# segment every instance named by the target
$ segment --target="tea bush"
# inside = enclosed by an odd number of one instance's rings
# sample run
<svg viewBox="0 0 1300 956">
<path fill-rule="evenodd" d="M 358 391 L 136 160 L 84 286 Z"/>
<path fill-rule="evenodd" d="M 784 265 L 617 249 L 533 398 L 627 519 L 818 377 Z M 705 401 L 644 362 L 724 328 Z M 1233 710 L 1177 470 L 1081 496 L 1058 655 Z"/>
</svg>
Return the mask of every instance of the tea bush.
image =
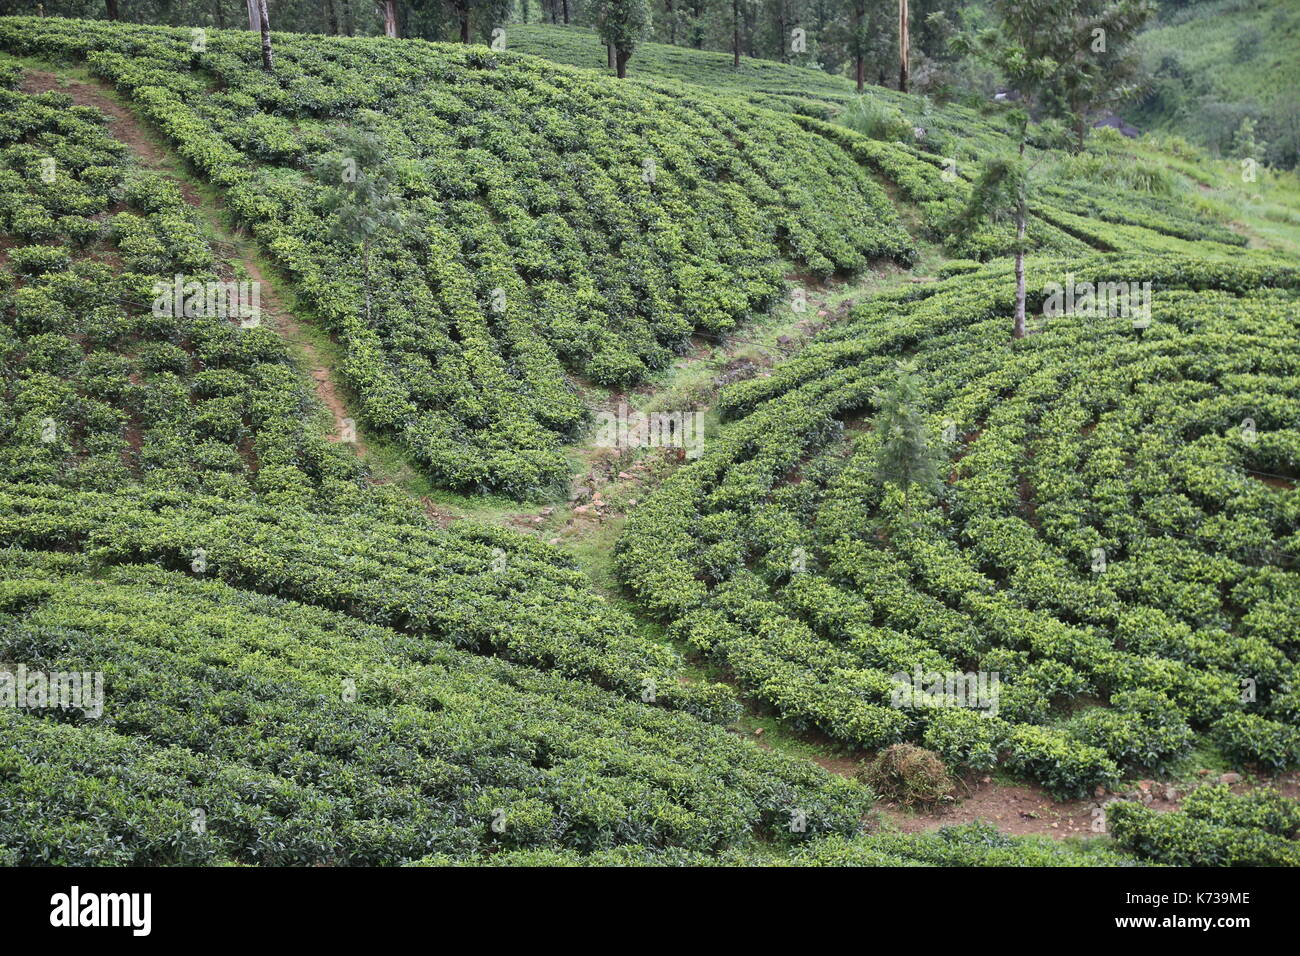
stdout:
<svg viewBox="0 0 1300 956">
<path fill-rule="evenodd" d="M 789 115 L 699 91 L 687 95 L 624 84 L 527 56 L 452 45 L 287 35 L 278 42 L 275 74 L 256 69 L 259 51 L 248 31 L 208 31 L 207 51 L 193 55 L 189 30 L 43 19 L 0 21 L 0 48 L 31 55 L 82 60 L 117 87 L 224 196 L 230 209 L 250 226 L 345 352 L 343 369 L 369 425 L 396 438 L 439 484 L 465 491 L 496 490 L 519 496 L 556 491 L 568 476 L 559 443 L 578 434 L 589 414 L 568 372 L 622 388 L 669 364 L 693 331 L 727 333 L 782 295 L 785 261 L 821 276 L 858 271 L 877 259 L 910 263 L 917 252 L 882 188 L 835 145 L 800 128 Z M 378 135 L 398 183 L 405 229 L 382 233 L 367 255 L 331 236 L 321 183 L 311 173 L 352 127 Z M 25 225 L 34 238 L 49 228 L 41 218 Z"/>
<path fill-rule="evenodd" d="M 616 549 L 621 574 L 646 609 L 668 621 L 674 635 L 727 667 L 746 689 L 798 724 L 866 748 L 916 740 L 957 766 L 985 769 L 997 762 L 1064 795 L 1083 795 L 1130 772 L 1166 769 L 1185 757 L 1197 735 L 1212 738 L 1234 763 L 1274 770 L 1300 761 L 1294 709 L 1286 692 L 1296 679 L 1300 453 L 1297 331 L 1300 311 L 1296 270 L 1247 253 L 1201 256 L 1114 256 L 1070 261 L 1031 259 L 1029 289 L 1045 289 L 1047 281 L 1150 281 L 1153 288 L 1149 326 L 1134 328 L 1134 319 L 1073 314 L 1036 319 L 1036 335 L 1010 340 L 1011 281 L 1005 265 L 876 296 L 769 375 L 730 386 L 719 403 L 730 422 L 697 461 L 679 471 L 630 518 Z M 916 363 L 925 385 L 925 415 L 947 479 L 940 492 L 905 512 L 901 492 L 874 480 L 878 436 L 868 427 L 878 391 L 902 355 Z M 998 699 L 966 703 L 972 710 L 899 704 L 895 674 L 998 674 Z M 733 549 L 718 563 L 713 528 L 722 520 Z M 1033 292 L 1029 310 L 1042 312 L 1042 293 Z"/>
</svg>

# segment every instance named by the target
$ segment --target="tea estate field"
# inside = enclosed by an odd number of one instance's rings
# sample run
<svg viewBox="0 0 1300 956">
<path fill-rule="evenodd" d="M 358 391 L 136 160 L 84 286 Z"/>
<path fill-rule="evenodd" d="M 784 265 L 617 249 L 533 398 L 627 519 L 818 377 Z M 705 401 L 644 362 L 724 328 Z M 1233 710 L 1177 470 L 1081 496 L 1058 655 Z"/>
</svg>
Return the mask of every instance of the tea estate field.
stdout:
<svg viewBox="0 0 1300 956">
<path fill-rule="evenodd" d="M 1018 130 L 1006 115 L 868 87 L 802 68 L 647 43 L 629 80 L 607 76 L 594 34 L 538 25 L 512 29 L 510 47 L 279 33 L 268 72 L 255 33 L 57 19 L 1 17 L 0 38 L 0 865 L 617 865 L 1000 866 L 1297 865 L 1300 861 L 1300 495 L 1300 187 L 1294 174 L 1260 168 L 1257 180 L 1177 139 L 1092 133 L 1082 153 L 1028 139 L 1033 175 L 1022 217 L 970 221 L 995 156 L 1016 150 Z M 44 675 L 85 675 L 97 696 L 70 707 Z M 1033 794 L 1065 828 L 1008 810 L 1012 794 Z M 212 307 L 214 289 L 258 292 L 233 313 Z M 851 118 L 865 109 L 899 120 L 887 137 Z M 653 414 L 649 435 L 632 428 L 612 418 Z M 1019 284 L 1028 334 L 1013 335 Z"/>
</svg>

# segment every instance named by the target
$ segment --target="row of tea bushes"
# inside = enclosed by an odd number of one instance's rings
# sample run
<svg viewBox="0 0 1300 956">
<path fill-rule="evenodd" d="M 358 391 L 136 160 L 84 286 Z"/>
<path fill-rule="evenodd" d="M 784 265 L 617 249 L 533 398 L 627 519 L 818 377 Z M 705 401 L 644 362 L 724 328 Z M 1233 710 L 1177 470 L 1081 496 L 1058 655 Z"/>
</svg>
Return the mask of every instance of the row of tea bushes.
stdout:
<svg viewBox="0 0 1300 956">
<path fill-rule="evenodd" d="M 84 61 L 138 107 L 200 174 L 223 191 L 227 203 L 295 282 L 296 290 L 345 349 L 343 370 L 359 399 L 361 414 L 373 428 L 397 438 L 439 484 L 467 491 L 494 489 L 518 496 L 553 491 L 568 478 L 560 445 L 586 423 L 586 409 L 565 370 L 603 385 L 625 387 L 668 364 L 696 329 L 716 335 L 733 329 L 780 298 L 787 261 L 818 276 L 852 273 L 880 259 L 910 264 L 917 252 L 882 188 L 839 147 L 799 127 L 792 117 L 714 93 L 653 90 L 521 55 L 410 41 L 283 36 L 273 76 L 257 69 L 258 47 L 247 31 L 208 31 L 205 51 L 193 53 L 189 31 L 96 22 L 9 19 L 0 23 L 0 48 L 28 55 Z M 380 232 L 370 253 L 370 297 L 366 297 L 359 251 L 328 236 L 332 219 L 312 169 L 336 151 L 339 133 L 359 127 L 380 138 L 405 225 Z"/>
<path fill-rule="evenodd" d="M 1300 501 L 1293 486 L 1300 475 L 1300 354 L 1295 345 L 1300 315 L 1295 271 L 1247 258 L 1108 257 L 1084 262 L 1031 261 L 1031 288 L 1071 270 L 1080 281 L 1146 277 L 1155 287 L 1149 328 L 1134 329 L 1130 319 L 1066 315 L 1047 319 L 1025 340 L 1011 341 L 1007 271 L 999 267 L 872 299 L 769 377 L 736 384 L 720 400 L 729 423 L 696 462 L 678 472 L 632 515 L 616 548 L 620 574 L 647 610 L 667 620 L 675 635 L 727 667 L 745 688 L 796 723 L 863 747 L 915 739 L 956 765 L 982 769 L 999 763 L 1064 795 L 1086 793 L 1134 771 L 1161 771 L 1185 757 L 1197 735 L 1206 735 L 1230 760 L 1274 771 L 1300 761 L 1296 691 L 1300 598 Z M 873 480 L 879 438 L 866 425 L 899 357 L 918 363 L 928 425 L 945 480 L 935 494 L 913 489 L 909 512 L 898 490 Z M 897 706 L 894 674 L 998 673 L 997 712 Z"/>
</svg>

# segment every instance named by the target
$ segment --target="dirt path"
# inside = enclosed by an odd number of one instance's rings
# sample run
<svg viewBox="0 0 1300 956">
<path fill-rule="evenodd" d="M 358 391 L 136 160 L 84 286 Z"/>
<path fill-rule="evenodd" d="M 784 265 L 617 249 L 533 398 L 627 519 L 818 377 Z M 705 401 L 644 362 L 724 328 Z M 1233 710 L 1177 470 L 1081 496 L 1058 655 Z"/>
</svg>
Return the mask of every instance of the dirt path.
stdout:
<svg viewBox="0 0 1300 956">
<path fill-rule="evenodd" d="M 1178 811 L 1187 795 L 1200 786 L 1224 782 L 1237 794 L 1264 786 L 1275 788 L 1286 797 L 1300 798 L 1300 771 L 1257 780 L 1241 778 L 1237 773 L 1222 777 L 1204 769 L 1189 778 L 1172 781 L 1141 780 L 1119 791 L 1106 791 L 1085 799 L 1057 801 L 1038 785 L 1005 782 L 986 777 L 960 779 L 952 804 L 932 811 L 911 811 L 882 799 L 875 808 L 890 824 L 907 833 L 917 833 L 981 820 L 1012 836 L 1045 836 L 1058 839 L 1104 834 L 1104 806 L 1114 800 L 1140 801 L 1158 812 Z M 868 755 L 864 752 L 856 757 L 813 757 L 813 761 L 831 773 L 853 779 Z"/>
<path fill-rule="evenodd" d="M 359 456 L 365 456 L 367 449 L 356 430 L 354 417 L 350 415 L 329 366 L 277 291 L 274 282 L 269 281 L 253 255 L 245 249 L 247 239 L 236 234 L 223 222 L 220 208 L 206 202 L 194 185 L 172 174 L 170 166 L 178 162 L 134 114 L 114 99 L 107 84 L 40 70 L 24 71 L 21 89 L 31 94 L 49 91 L 65 93 L 77 104 L 94 108 L 107 116 L 109 129 L 114 138 L 128 146 L 141 166 L 166 177 L 176 183 L 186 201 L 200 213 L 213 232 L 219 245 L 218 256 L 241 265 L 251 280 L 259 283 L 263 317 L 301 357 L 317 398 L 331 414 L 333 425 L 328 437 L 336 442 L 349 438 Z"/>
</svg>

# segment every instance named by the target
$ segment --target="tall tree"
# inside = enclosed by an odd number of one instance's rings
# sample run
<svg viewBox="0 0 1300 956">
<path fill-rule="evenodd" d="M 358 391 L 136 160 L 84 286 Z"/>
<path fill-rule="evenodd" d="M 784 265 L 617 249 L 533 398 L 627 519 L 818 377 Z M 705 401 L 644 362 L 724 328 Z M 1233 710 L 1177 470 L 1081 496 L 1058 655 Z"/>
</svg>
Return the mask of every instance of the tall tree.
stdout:
<svg viewBox="0 0 1300 956">
<path fill-rule="evenodd" d="M 941 486 L 937 457 L 931 445 L 931 438 L 923 414 L 923 397 L 918 375 L 913 364 L 897 363 L 893 380 L 885 389 L 877 390 L 874 397 L 879 409 L 874 422 L 874 430 L 880 441 L 875 460 L 875 477 L 879 484 L 893 484 L 903 492 L 905 511 L 910 512 L 910 492 L 913 487 L 933 493 Z"/>
<path fill-rule="evenodd" d="M 471 8 L 473 0 L 453 0 L 452 7 L 459 26 L 459 37 L 461 42 L 467 45 L 470 41 L 471 29 Z"/>
<path fill-rule="evenodd" d="M 399 37 L 397 0 L 382 0 L 381 7 L 384 26 L 384 35 L 389 38 L 395 38 Z"/>
<path fill-rule="evenodd" d="M 649 0 L 600 0 L 596 6 L 596 22 L 598 31 L 603 41 L 613 50 L 616 75 L 620 78 L 626 77 L 627 63 L 649 26 Z"/>
<path fill-rule="evenodd" d="M 998 26 L 955 38 L 954 49 L 958 52 L 973 52 L 998 68 L 1032 107 L 1069 122 L 1075 130 L 1077 147 L 1082 150 L 1090 113 L 1116 105 L 1137 92 L 1140 62 L 1131 42 L 1154 15 L 1153 0 L 992 0 L 992 7 L 998 19 Z"/>
<path fill-rule="evenodd" d="M 339 32 L 339 23 L 335 4 L 335 0 L 326 0 L 326 7 L 327 21 L 330 34 L 338 36 Z"/>
<path fill-rule="evenodd" d="M 739 68 L 740 64 L 741 49 L 740 42 L 740 9 L 739 11 L 740 0 L 732 0 L 733 53 L 733 68 Z"/>
<path fill-rule="evenodd" d="M 1030 169 L 1024 164 L 1022 139 L 1021 156 L 992 156 L 985 160 L 972 189 L 967 205 L 954 223 L 954 231 L 961 235 L 968 235 L 990 223 L 1015 221 L 1016 237 L 1014 248 L 1016 289 L 1015 314 L 1013 332 L 1014 338 L 1023 338 L 1026 333 L 1024 256 L 1026 251 L 1027 199 Z"/>
<path fill-rule="evenodd" d="M 850 24 L 850 41 L 849 45 L 854 59 L 854 73 L 857 92 L 861 94 L 864 90 L 865 82 L 865 59 L 868 40 L 867 35 L 867 21 L 866 0 L 852 0 L 852 4 Z"/>
<path fill-rule="evenodd" d="M 344 243 L 360 253 L 366 319 L 370 316 L 372 295 L 370 263 L 374 241 L 382 232 L 398 232 L 403 226 L 400 192 L 387 162 L 385 146 L 374 134 L 363 130 L 349 129 L 339 138 L 339 153 L 328 156 L 315 167 L 315 175 L 323 186 L 322 204 L 330 220 L 329 234 L 332 239 Z"/>
<path fill-rule="evenodd" d="M 109 20 L 115 21 L 120 19 L 118 0 L 106 0 L 106 15 Z"/>
<path fill-rule="evenodd" d="M 774 16 L 779 60 L 784 63 L 789 63 L 789 51 L 790 43 L 788 13 L 786 0 L 774 0 Z"/>
<path fill-rule="evenodd" d="M 270 73 L 274 68 L 274 58 L 273 54 L 267 0 L 256 0 L 259 12 L 259 21 L 261 37 L 262 68 Z"/>
<path fill-rule="evenodd" d="M 898 0 L 898 27 L 900 66 L 899 79 L 899 89 L 903 92 L 908 92 L 910 69 L 910 62 L 909 5 L 907 0 Z"/>
</svg>

